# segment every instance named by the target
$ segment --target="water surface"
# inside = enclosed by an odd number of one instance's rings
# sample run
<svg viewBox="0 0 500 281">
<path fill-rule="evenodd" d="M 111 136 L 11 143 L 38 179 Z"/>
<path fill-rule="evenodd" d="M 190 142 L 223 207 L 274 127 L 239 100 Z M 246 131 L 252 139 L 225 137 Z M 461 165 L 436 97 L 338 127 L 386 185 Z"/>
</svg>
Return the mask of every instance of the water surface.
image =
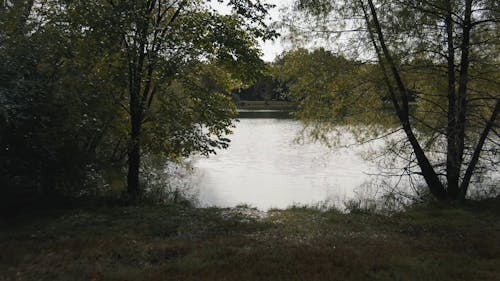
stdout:
<svg viewBox="0 0 500 281">
<path fill-rule="evenodd" d="M 304 204 L 313 205 L 324 201 L 339 202 L 354 197 L 356 188 L 369 179 L 366 173 L 373 169 L 371 164 L 363 160 L 355 150 L 332 150 L 321 144 L 312 142 L 300 144 L 295 141 L 302 125 L 296 120 L 280 118 L 269 118 L 265 112 L 260 112 L 265 115 L 258 118 L 243 118 L 235 125 L 234 134 L 230 136 L 231 144 L 229 149 L 220 151 L 216 155 L 209 158 L 197 157 L 194 161 L 194 177 L 195 185 L 199 187 L 199 195 L 202 205 L 209 206 L 231 207 L 240 204 L 248 204 L 261 209 L 278 208 L 285 208 L 294 204 Z"/>
</svg>

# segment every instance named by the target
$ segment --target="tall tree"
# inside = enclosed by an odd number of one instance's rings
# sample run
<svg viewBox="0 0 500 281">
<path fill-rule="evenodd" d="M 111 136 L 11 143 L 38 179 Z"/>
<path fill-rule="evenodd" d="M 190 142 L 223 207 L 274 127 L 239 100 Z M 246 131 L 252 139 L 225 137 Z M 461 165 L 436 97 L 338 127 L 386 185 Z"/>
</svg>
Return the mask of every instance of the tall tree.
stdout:
<svg viewBox="0 0 500 281">
<path fill-rule="evenodd" d="M 204 1 L 192 0 L 174 0 L 170 1 L 154 0 L 126 1 L 116 0 L 96 1 L 94 11 L 104 10 L 98 26 L 92 28 L 108 28 L 113 35 L 117 35 L 121 43 L 121 51 L 127 70 L 128 111 L 130 126 L 130 139 L 128 153 L 128 168 L 127 183 L 129 195 L 133 198 L 138 198 L 142 192 L 139 182 L 143 122 L 150 120 L 152 106 L 158 94 L 165 90 L 165 86 L 171 83 L 192 65 L 204 60 L 212 60 L 225 61 L 226 69 L 238 70 L 235 64 L 247 64 L 259 69 L 260 65 L 259 52 L 254 46 L 256 37 L 270 38 L 275 35 L 268 30 L 264 22 L 267 6 L 258 1 L 242 0 L 229 1 L 235 12 L 230 15 L 221 15 L 210 9 Z M 82 8 L 89 3 L 80 2 Z"/>
<path fill-rule="evenodd" d="M 500 20 L 497 1 L 477 0 L 456 1 L 452 0 L 392 1 L 357 0 L 340 2 L 300 0 L 296 2 L 296 9 L 316 19 L 316 26 L 328 27 L 328 19 L 335 19 L 336 23 L 344 23 L 345 30 L 356 31 L 357 35 L 345 36 L 341 38 L 350 42 L 351 46 L 364 46 L 360 56 L 366 60 L 375 59 L 380 69 L 381 77 L 394 112 L 404 133 L 412 155 L 409 160 L 417 165 L 420 174 L 434 197 L 440 200 L 464 200 L 479 162 L 491 161 L 489 167 L 494 168 L 498 160 L 495 154 L 498 150 L 497 118 L 500 105 L 498 59 L 499 34 L 498 24 Z M 337 27 L 322 29 L 323 33 L 342 33 Z M 412 109 L 410 100 L 413 93 L 417 99 L 417 109 Z M 432 135 L 428 138 L 418 132 L 430 130 Z M 366 49 L 371 44 L 371 52 Z"/>
<path fill-rule="evenodd" d="M 0 125 L 1 185 L 10 187 L 29 186 L 52 193 L 66 190 L 74 195 L 88 194 L 87 183 L 102 181 L 109 167 L 121 171 L 128 156 L 128 190 L 131 197 L 138 198 L 144 187 L 139 187 L 140 159 L 146 155 L 173 160 L 197 151 L 206 154 L 213 153 L 215 148 L 227 146 L 228 140 L 224 136 L 229 132 L 235 112 L 229 96 L 230 90 L 255 77 L 264 68 L 256 42 L 257 37 L 269 38 L 275 35 L 263 22 L 267 6 L 257 1 L 230 1 L 231 5 L 238 8 L 238 13 L 222 15 L 210 8 L 206 1 L 120 1 L 98 0 L 86 1 L 36 1 L 3 1 L 0 13 Z"/>
</svg>

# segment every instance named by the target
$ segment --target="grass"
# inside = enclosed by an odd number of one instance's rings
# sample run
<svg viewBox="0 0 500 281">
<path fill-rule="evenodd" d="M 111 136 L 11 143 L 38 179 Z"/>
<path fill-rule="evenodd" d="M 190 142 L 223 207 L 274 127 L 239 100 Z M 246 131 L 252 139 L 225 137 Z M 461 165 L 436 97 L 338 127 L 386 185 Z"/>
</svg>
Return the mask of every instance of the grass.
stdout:
<svg viewBox="0 0 500 281">
<path fill-rule="evenodd" d="M 344 214 L 334 210 L 328 211 L 297 207 L 285 210 L 272 210 L 264 215 L 256 210 L 246 207 L 227 209 L 210 208 L 200 209 L 182 206 L 153 206 L 80 208 L 27 215 L 3 220 L 0 231 L 0 280 L 397 280 L 500 280 L 500 200 L 488 200 L 458 208 L 443 206 L 416 207 L 401 213 L 388 216 L 364 213 Z"/>
</svg>

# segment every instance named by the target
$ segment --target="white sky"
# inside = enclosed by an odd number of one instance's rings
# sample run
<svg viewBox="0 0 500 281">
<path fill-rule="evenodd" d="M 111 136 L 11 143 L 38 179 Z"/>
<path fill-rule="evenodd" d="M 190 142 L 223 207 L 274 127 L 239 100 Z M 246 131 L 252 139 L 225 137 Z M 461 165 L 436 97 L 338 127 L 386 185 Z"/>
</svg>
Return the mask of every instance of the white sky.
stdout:
<svg viewBox="0 0 500 281">
<path fill-rule="evenodd" d="M 283 45 L 280 38 L 275 39 L 277 40 L 263 42 L 259 39 L 259 43 L 263 53 L 262 59 L 269 62 L 273 61 L 277 55 L 279 55 L 284 49 Z M 263 0 L 263 2 L 277 6 L 269 11 L 269 13 L 271 20 L 270 22 L 280 20 L 280 9 L 281 9 L 292 4 L 294 0 Z M 211 4 L 218 10 L 224 12 L 228 12 L 229 10 L 225 4 L 213 3 Z"/>
<path fill-rule="evenodd" d="M 277 55 L 279 55 L 284 49 L 284 45 L 279 41 L 282 39 L 278 38 L 272 42 L 273 41 L 261 42 L 260 40 L 260 45 L 263 52 L 263 60 L 268 61 L 273 61 Z M 284 8 L 284 7 L 292 5 L 293 0 L 266 0 L 267 3 L 276 5 L 276 7 L 270 10 L 270 15 L 273 21 L 280 20 L 280 9 Z"/>
</svg>

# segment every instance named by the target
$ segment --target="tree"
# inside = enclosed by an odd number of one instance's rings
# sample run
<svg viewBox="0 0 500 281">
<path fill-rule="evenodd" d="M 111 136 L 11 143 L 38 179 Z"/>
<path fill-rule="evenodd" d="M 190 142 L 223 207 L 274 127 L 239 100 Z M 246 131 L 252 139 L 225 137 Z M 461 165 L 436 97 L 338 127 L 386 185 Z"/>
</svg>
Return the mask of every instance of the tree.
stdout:
<svg viewBox="0 0 500 281">
<path fill-rule="evenodd" d="M 242 89 L 237 89 L 234 94 L 235 94 L 238 100 L 252 100 L 267 101 L 271 100 L 280 101 L 287 101 L 289 97 L 287 92 L 286 85 L 271 73 L 273 66 L 268 64 L 269 73 L 264 74 L 256 80 L 254 84 L 246 88 Z"/>
<path fill-rule="evenodd" d="M 92 2 L 93 7 L 89 9 L 89 1 L 75 1 L 73 9 L 86 9 L 93 10 L 99 21 L 88 20 L 88 27 L 92 29 L 109 30 L 108 35 L 116 38 L 120 41 L 120 52 L 127 74 L 126 87 L 128 102 L 127 110 L 130 124 L 130 139 L 128 153 L 128 171 L 127 180 L 128 192 L 131 198 L 137 198 L 142 194 L 139 182 L 141 150 L 141 143 L 143 139 L 143 126 L 145 122 L 152 122 L 152 107 L 158 95 L 166 93 L 168 87 L 195 65 L 207 61 L 220 61 L 227 71 L 241 71 L 242 67 L 248 69 L 254 68 L 249 74 L 255 73 L 262 68 L 258 50 L 254 46 L 256 37 L 270 38 L 275 34 L 269 31 L 263 21 L 267 7 L 258 1 L 240 0 L 228 1 L 235 11 L 233 15 L 221 15 L 208 8 L 203 1 L 194 0 L 172 1 L 150 0 L 132 1 L 109 0 Z M 219 142 L 208 141 L 214 146 L 219 146 Z"/>
<path fill-rule="evenodd" d="M 455 1 L 451 0 L 395 1 L 383 1 L 363 0 L 342 2 L 301 0 L 296 2 L 296 10 L 316 19 L 316 26 L 328 27 L 329 19 L 335 19 L 336 29 L 322 29 L 323 33 L 345 34 L 346 30 L 360 32 L 356 35 L 342 36 L 353 46 L 364 46 L 359 53 L 364 60 L 376 59 L 387 97 L 406 137 L 406 142 L 411 148 L 410 162 L 414 162 L 419 169 L 415 172 L 422 176 L 431 193 L 439 200 L 464 200 L 479 162 L 494 168 L 498 161 L 497 155 L 498 149 L 497 117 L 500 105 L 498 89 L 499 82 L 498 59 L 499 34 L 498 25 L 499 19 L 497 1 L 477 0 Z M 416 96 L 417 106 L 413 110 L 410 100 L 412 94 Z M 419 132 L 427 130 L 433 133 L 424 135 Z M 369 43 L 372 51 L 367 50 Z M 343 31 L 338 27 L 347 27 Z"/>
<path fill-rule="evenodd" d="M 235 111 L 230 99 L 231 89 L 257 76 L 264 66 L 254 38 L 273 36 L 262 21 L 267 6 L 249 1 L 231 1 L 232 5 L 240 8 L 239 13 L 228 15 L 217 14 L 201 1 L 66 1 L 53 0 L 49 1 L 2 1 L 0 37 L 2 41 L 0 48 L 0 126 L 1 185 L 14 190 L 23 187 L 38 189 L 45 194 L 58 193 L 80 195 L 90 192 L 89 186 L 102 185 L 109 170 L 120 171 L 127 163 L 129 172 L 129 193 L 134 199 L 140 195 L 139 178 L 140 158 L 145 156 L 171 160 L 176 160 L 195 152 L 205 154 L 214 153 L 215 148 L 227 147 L 228 141 L 224 136 L 229 133 Z"/>
<path fill-rule="evenodd" d="M 345 124 L 348 119 L 352 122 L 362 122 L 361 118 L 381 118 L 381 115 L 374 116 L 379 110 L 371 111 L 370 107 L 381 106 L 382 100 L 374 95 L 364 95 L 364 89 L 367 85 L 365 74 L 367 68 L 363 64 L 354 60 L 350 60 L 342 56 L 321 48 L 310 51 L 306 49 L 301 48 L 283 53 L 274 63 L 274 72 L 276 76 L 289 86 L 293 99 L 301 102 L 301 109 L 295 115 L 306 123 L 313 123 L 318 126 L 318 121 L 330 123 L 324 125 L 339 124 Z M 318 137 L 321 133 L 320 129 L 313 133 Z M 359 111 L 360 108 L 366 108 L 362 115 Z M 350 106 L 354 103 L 358 106 Z"/>
<path fill-rule="evenodd" d="M 107 87 L 99 80 L 94 80 L 93 72 L 97 62 L 85 56 L 75 32 L 69 28 L 63 28 L 54 21 L 46 21 L 42 23 L 41 19 L 46 14 L 37 13 L 37 1 L 6 1 L 0 22 L 2 26 L 0 55 L 1 59 L 0 98 L 0 110 L 3 116 L 0 143 L 2 186 L 10 191 L 23 188 L 30 191 L 34 188 L 39 194 L 69 193 L 81 191 L 85 185 L 83 183 L 88 171 L 95 168 L 96 146 L 105 126 L 99 120 L 108 120 L 110 108 L 104 99 L 96 97 L 93 87 L 87 83 L 92 80 L 95 87 Z M 96 58 L 99 51 L 94 50 L 93 54 Z M 80 53 L 79 57 L 75 58 L 74 53 Z M 39 14 L 40 18 L 35 18 L 33 14 Z"/>
</svg>

